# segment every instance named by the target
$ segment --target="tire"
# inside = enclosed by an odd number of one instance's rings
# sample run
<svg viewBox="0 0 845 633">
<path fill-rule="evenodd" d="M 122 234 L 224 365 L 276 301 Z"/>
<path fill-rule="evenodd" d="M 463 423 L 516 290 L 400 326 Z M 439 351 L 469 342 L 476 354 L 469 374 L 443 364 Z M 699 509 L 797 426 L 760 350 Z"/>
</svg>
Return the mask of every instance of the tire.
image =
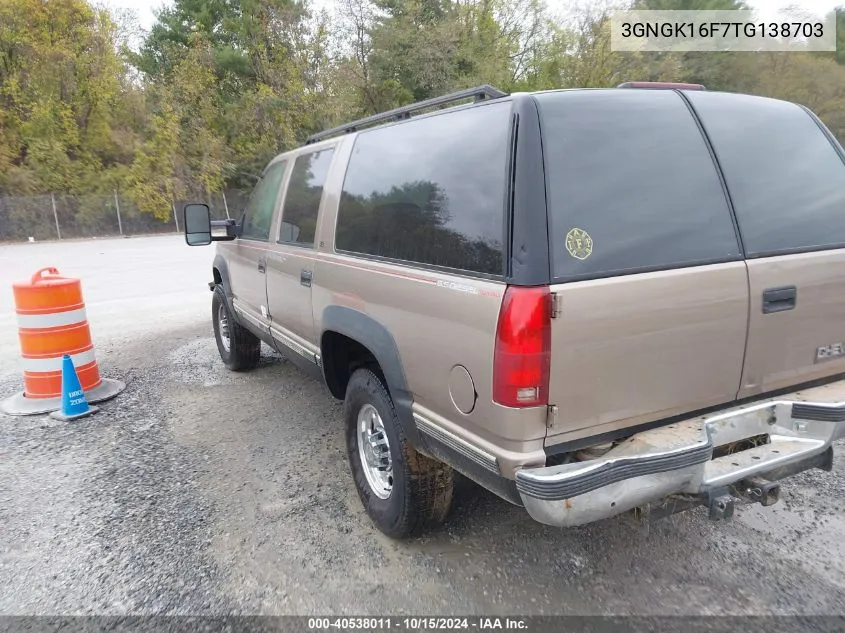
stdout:
<svg viewBox="0 0 845 633">
<path fill-rule="evenodd" d="M 233 316 L 225 293 L 221 285 L 217 285 L 214 290 L 212 304 L 212 319 L 215 338 L 220 356 L 227 368 L 233 371 L 246 371 L 256 367 L 260 359 L 261 342 L 257 337 L 237 323 Z M 225 318 L 229 333 L 227 346 L 226 337 L 221 333 L 223 316 Z"/>
<path fill-rule="evenodd" d="M 417 452 L 407 441 L 390 396 L 383 383 L 373 371 L 363 368 L 355 371 L 349 380 L 344 403 L 347 449 L 352 475 L 360 498 L 368 515 L 379 530 L 393 538 L 405 537 L 442 522 L 451 508 L 453 493 L 453 469 L 447 465 Z M 359 427 L 360 416 L 372 421 L 370 415 L 375 409 L 387 439 L 390 467 L 385 469 L 384 458 L 380 459 L 381 468 L 375 476 L 379 483 L 384 483 L 385 476 L 391 487 L 385 498 L 384 486 L 373 486 L 368 479 L 367 472 L 374 473 L 362 460 L 362 452 L 359 448 L 362 432 Z M 378 461 L 378 455 L 385 455 L 379 431 L 371 435 L 379 445 L 381 452 L 376 451 L 370 455 Z M 375 428 L 370 422 L 370 430 Z"/>
</svg>

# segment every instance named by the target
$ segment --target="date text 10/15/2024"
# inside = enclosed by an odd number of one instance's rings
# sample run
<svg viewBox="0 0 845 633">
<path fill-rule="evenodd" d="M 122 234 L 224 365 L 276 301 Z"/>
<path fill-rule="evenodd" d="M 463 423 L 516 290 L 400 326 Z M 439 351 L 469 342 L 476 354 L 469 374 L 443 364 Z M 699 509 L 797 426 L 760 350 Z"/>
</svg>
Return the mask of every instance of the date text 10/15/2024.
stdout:
<svg viewBox="0 0 845 633">
<path fill-rule="evenodd" d="M 308 619 L 308 630 L 320 631 L 339 630 L 407 630 L 411 631 L 428 630 L 525 630 L 529 627 L 523 618 L 495 617 L 402 617 L 317 617 Z"/>
</svg>

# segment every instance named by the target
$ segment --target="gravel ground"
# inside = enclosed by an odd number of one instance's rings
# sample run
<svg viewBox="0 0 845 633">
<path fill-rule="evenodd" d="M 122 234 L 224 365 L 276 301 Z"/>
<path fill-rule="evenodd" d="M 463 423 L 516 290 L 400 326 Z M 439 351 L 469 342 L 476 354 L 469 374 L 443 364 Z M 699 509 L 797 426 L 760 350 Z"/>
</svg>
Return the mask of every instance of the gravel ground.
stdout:
<svg viewBox="0 0 845 633">
<path fill-rule="evenodd" d="M 833 474 L 813 471 L 791 478 L 776 507 L 744 506 L 731 521 L 711 524 L 699 510 L 641 529 L 625 516 L 566 531 L 535 524 L 525 513 L 468 482 L 462 482 L 451 519 L 440 529 L 408 542 L 393 542 L 374 530 L 360 507 L 345 461 L 340 407 L 324 388 L 265 347 L 260 368 L 244 375 L 227 372 L 218 359 L 210 327 L 209 249 L 188 249 L 178 237 L 151 238 L 0 248 L 0 287 L 56 261 L 64 273 L 82 276 L 102 375 L 126 381 L 126 391 L 94 416 L 75 423 L 60 423 L 46 416 L 0 418 L 0 614 L 402 614 L 845 614 L 845 459 L 837 457 Z M 14 339 L 0 339 L 0 399 L 20 390 Z M 0 296 L 0 326 L 14 328 L 10 296 Z M 110 304 L 109 283 L 120 283 Z"/>
</svg>

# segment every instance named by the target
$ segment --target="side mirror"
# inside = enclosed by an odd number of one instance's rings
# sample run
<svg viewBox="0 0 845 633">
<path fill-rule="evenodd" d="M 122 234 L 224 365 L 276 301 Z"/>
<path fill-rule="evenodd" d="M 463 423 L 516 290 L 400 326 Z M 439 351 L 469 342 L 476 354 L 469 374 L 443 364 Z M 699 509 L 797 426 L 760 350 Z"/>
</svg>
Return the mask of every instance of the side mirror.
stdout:
<svg viewBox="0 0 845 633">
<path fill-rule="evenodd" d="M 188 245 L 193 246 L 208 245 L 212 242 L 210 211 L 208 205 L 195 203 L 184 205 L 184 221 L 186 241 Z"/>
<path fill-rule="evenodd" d="M 214 241 L 230 241 L 236 239 L 240 230 L 239 225 L 233 220 L 211 220 L 209 206 L 201 203 L 185 204 L 183 212 L 186 241 L 188 245 L 193 246 L 207 245 Z M 225 234 L 212 235 L 212 230 L 216 228 L 225 230 Z"/>
</svg>

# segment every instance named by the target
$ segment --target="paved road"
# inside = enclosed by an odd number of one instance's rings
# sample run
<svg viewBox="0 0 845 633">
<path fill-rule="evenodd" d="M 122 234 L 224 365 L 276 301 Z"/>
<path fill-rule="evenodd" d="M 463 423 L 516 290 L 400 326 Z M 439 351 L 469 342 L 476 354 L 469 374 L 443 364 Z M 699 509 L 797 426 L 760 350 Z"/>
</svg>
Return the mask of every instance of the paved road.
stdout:
<svg viewBox="0 0 845 633">
<path fill-rule="evenodd" d="M 94 341 L 102 361 L 110 361 L 114 350 L 157 336 L 175 327 L 200 323 L 210 312 L 208 283 L 213 252 L 211 248 L 189 248 L 180 235 L 167 236 L 5 245 L 0 245 L 0 376 L 19 371 L 14 362 L 19 351 L 11 283 L 28 280 L 36 270 L 50 266 L 57 267 L 62 274 L 81 279 Z"/>
<path fill-rule="evenodd" d="M 67 425 L 46 417 L 0 418 L 0 614 L 296 613 L 665 614 L 845 613 L 845 460 L 838 456 L 833 473 L 809 472 L 792 479 L 775 508 L 743 507 L 733 521 L 712 525 L 699 511 L 676 517 L 644 532 L 622 517 L 567 531 L 534 524 L 522 511 L 471 484 L 462 484 L 451 520 L 440 529 L 409 542 L 394 542 L 375 532 L 360 508 L 345 461 L 339 406 L 320 385 L 265 348 L 261 366 L 248 374 L 229 374 L 219 362 L 211 333 L 208 282 L 211 249 L 186 247 L 179 236 L 0 247 L 0 398 L 20 389 L 9 284 L 48 264 L 82 278 L 102 374 L 125 380 L 128 389 L 93 418 Z"/>
</svg>

